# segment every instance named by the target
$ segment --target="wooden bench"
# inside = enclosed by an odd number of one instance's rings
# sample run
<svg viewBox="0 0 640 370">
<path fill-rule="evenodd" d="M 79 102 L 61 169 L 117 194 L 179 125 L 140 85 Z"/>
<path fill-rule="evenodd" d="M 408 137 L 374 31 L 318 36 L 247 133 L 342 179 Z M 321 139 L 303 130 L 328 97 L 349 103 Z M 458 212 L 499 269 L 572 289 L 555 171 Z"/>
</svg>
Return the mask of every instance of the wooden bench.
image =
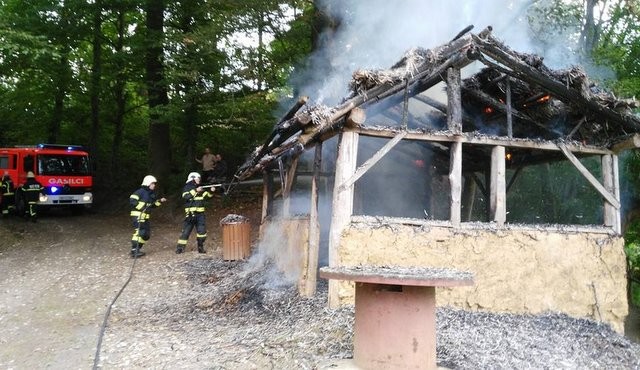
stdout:
<svg viewBox="0 0 640 370">
<path fill-rule="evenodd" d="M 326 279 L 347 280 L 355 282 L 355 312 L 353 361 L 357 367 L 367 369 L 436 369 L 436 312 L 435 287 L 473 286 L 473 277 L 471 273 L 447 269 L 387 266 L 356 266 L 352 267 L 321 267 L 320 276 Z"/>
</svg>

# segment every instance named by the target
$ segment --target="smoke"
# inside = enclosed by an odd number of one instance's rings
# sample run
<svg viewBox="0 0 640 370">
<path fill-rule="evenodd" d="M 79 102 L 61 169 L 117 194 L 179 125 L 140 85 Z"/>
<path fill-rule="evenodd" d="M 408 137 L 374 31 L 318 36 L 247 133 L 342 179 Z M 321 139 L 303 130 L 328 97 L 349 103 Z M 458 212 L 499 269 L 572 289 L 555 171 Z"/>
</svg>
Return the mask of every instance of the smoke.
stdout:
<svg viewBox="0 0 640 370">
<path fill-rule="evenodd" d="M 308 69 L 291 80 L 297 91 L 320 103 L 334 105 L 347 95 L 348 84 L 354 71 L 358 69 L 387 69 L 400 59 L 407 50 L 417 47 L 432 48 L 448 42 L 469 25 L 474 25 L 472 32 L 476 33 L 491 25 L 494 34 L 513 48 L 520 51 L 533 52 L 534 48 L 530 40 L 526 12 L 532 1 L 516 1 L 494 0 L 454 2 L 414 0 L 395 1 L 381 0 L 357 0 L 353 1 L 321 0 L 318 7 L 340 22 L 336 33 L 321 39 L 321 48 L 311 56 Z"/>
<path fill-rule="evenodd" d="M 536 43 L 532 33 L 540 30 L 532 29 L 528 19 L 528 12 L 537 0 L 432 1 L 418 0 L 391 1 L 387 0 L 320 0 L 315 3 L 324 12 L 339 23 L 338 28 L 320 36 L 319 47 L 310 57 L 304 69 L 298 70 L 293 74 L 290 83 L 299 96 L 308 96 L 311 104 L 336 105 L 349 94 L 349 85 L 353 72 L 359 69 L 387 69 L 396 63 L 408 50 L 418 47 L 429 49 L 449 42 L 461 31 L 470 25 L 474 25 L 473 33 L 478 33 L 490 25 L 493 29 L 493 35 L 518 52 L 534 53 L 545 57 L 545 63 L 552 68 L 563 68 L 578 62 L 573 50 L 569 45 L 575 42 L 575 34 L 556 34 L 552 40 L 543 45 Z M 281 265 L 290 266 L 290 259 L 296 257 L 287 252 L 287 235 L 282 232 L 284 226 L 275 224 L 273 229 L 267 232 L 259 247 L 260 253 L 264 253 L 261 261 L 268 259 L 282 259 Z M 335 160 L 335 143 L 323 149 L 323 161 Z M 321 194 L 321 209 L 330 210 L 330 190 Z M 290 270 L 286 275 L 293 281 L 300 272 Z M 328 220 L 321 220 L 322 232 L 327 233 Z M 413 217 L 421 217 L 425 210 L 416 208 Z M 309 199 L 304 197 L 299 204 L 309 205 Z M 482 67 L 479 62 L 475 62 L 473 68 L 477 69 Z M 322 170 L 329 172 L 333 170 L 332 165 Z M 321 243 L 321 262 L 323 250 L 327 246 Z M 431 211 L 426 217 L 434 217 Z M 397 207 L 399 203 L 385 208 Z M 327 219 L 330 211 L 325 211 Z M 364 205 L 371 208 L 376 205 Z"/>
</svg>

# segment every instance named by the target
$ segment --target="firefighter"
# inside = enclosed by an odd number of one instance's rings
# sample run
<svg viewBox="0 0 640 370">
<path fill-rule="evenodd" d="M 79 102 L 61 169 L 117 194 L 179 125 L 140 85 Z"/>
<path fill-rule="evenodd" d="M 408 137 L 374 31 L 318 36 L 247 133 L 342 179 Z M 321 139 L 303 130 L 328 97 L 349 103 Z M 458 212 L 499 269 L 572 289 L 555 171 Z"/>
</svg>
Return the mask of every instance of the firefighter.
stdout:
<svg viewBox="0 0 640 370">
<path fill-rule="evenodd" d="M 146 175 L 143 180 L 140 188 L 130 195 L 129 201 L 131 206 L 130 214 L 132 222 L 134 228 L 134 232 L 131 241 L 131 257 L 135 258 L 144 256 L 145 254 L 141 249 L 149 238 L 151 234 L 150 217 L 150 210 L 159 206 L 167 200 L 163 197 L 157 200 L 155 189 L 157 181 L 155 177 L 151 175 Z"/>
<path fill-rule="evenodd" d="M 196 232 L 197 248 L 199 253 L 206 253 L 204 245 L 207 235 L 206 231 L 205 200 L 212 197 L 215 188 L 211 188 L 211 193 L 200 185 L 201 177 L 199 173 L 192 172 L 188 175 L 186 183 L 183 189 L 182 198 L 185 202 L 184 211 L 185 209 L 185 217 L 183 224 L 181 235 L 177 243 L 176 254 L 183 253 L 191 232 L 195 226 Z"/>
<path fill-rule="evenodd" d="M 1 196 L 0 201 L 0 211 L 3 217 L 7 216 L 11 212 L 13 212 L 15 208 L 15 188 L 11 178 L 8 173 L 5 173 L 0 181 L 0 192 Z"/>
<path fill-rule="evenodd" d="M 30 220 L 33 222 L 37 221 L 38 202 L 41 194 L 43 193 L 44 189 L 40 183 L 35 179 L 35 175 L 32 171 L 28 171 L 27 175 L 27 179 L 25 183 L 19 189 L 22 198 L 26 202 L 27 206 L 24 216 L 26 221 Z"/>
</svg>

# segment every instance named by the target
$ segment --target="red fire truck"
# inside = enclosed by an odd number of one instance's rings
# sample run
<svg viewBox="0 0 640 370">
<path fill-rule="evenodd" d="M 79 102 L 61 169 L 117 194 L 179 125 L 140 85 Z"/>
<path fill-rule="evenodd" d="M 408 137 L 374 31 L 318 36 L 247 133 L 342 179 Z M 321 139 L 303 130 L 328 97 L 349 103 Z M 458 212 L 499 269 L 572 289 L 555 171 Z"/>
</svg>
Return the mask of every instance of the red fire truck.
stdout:
<svg viewBox="0 0 640 370">
<path fill-rule="evenodd" d="M 0 177 L 8 173 L 18 190 L 26 181 L 28 171 L 33 172 L 37 181 L 44 187 L 44 194 L 40 195 L 39 206 L 71 206 L 78 209 L 90 207 L 93 201 L 92 187 L 93 183 L 89 154 L 80 146 L 70 145 L 41 144 L 33 146 L 18 146 L 11 148 L 0 148 Z M 25 203 L 20 191 L 16 191 L 16 211 L 20 214 L 24 213 Z"/>
</svg>

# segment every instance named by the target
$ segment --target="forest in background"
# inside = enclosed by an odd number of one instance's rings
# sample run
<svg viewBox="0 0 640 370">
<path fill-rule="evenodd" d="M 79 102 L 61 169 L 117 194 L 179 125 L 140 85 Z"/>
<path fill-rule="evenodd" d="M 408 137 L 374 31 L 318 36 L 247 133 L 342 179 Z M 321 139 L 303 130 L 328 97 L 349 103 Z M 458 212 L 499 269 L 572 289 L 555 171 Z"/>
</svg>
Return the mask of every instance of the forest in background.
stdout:
<svg viewBox="0 0 640 370">
<path fill-rule="evenodd" d="M 240 1 L 236 0 L 193 0 L 175 1 L 153 0 L 34 0 L 28 1 L 0 0 L 0 147 L 51 143 L 83 145 L 91 151 L 95 172 L 96 201 L 111 201 L 114 194 L 126 194 L 136 187 L 145 174 L 151 173 L 159 178 L 163 192 L 172 193 L 182 185 L 186 174 L 200 166 L 194 161 L 208 147 L 226 157 L 230 175 L 266 137 L 276 122 L 300 96 L 299 85 L 293 82 L 311 67 L 330 73 L 332 66 L 331 56 L 318 59 L 316 52 L 332 44 L 332 37 L 354 16 L 339 1 L 285 0 Z M 640 96 L 640 0 L 504 0 L 504 7 L 520 7 L 528 25 L 528 36 L 543 52 L 560 46 L 588 70 L 607 70 L 599 82 L 620 97 Z M 620 165 L 626 232 L 625 236 L 632 292 L 636 304 L 640 304 L 640 217 L 640 154 L 635 149 L 621 157 Z M 359 6 L 379 7 L 379 1 L 353 1 Z"/>
</svg>

